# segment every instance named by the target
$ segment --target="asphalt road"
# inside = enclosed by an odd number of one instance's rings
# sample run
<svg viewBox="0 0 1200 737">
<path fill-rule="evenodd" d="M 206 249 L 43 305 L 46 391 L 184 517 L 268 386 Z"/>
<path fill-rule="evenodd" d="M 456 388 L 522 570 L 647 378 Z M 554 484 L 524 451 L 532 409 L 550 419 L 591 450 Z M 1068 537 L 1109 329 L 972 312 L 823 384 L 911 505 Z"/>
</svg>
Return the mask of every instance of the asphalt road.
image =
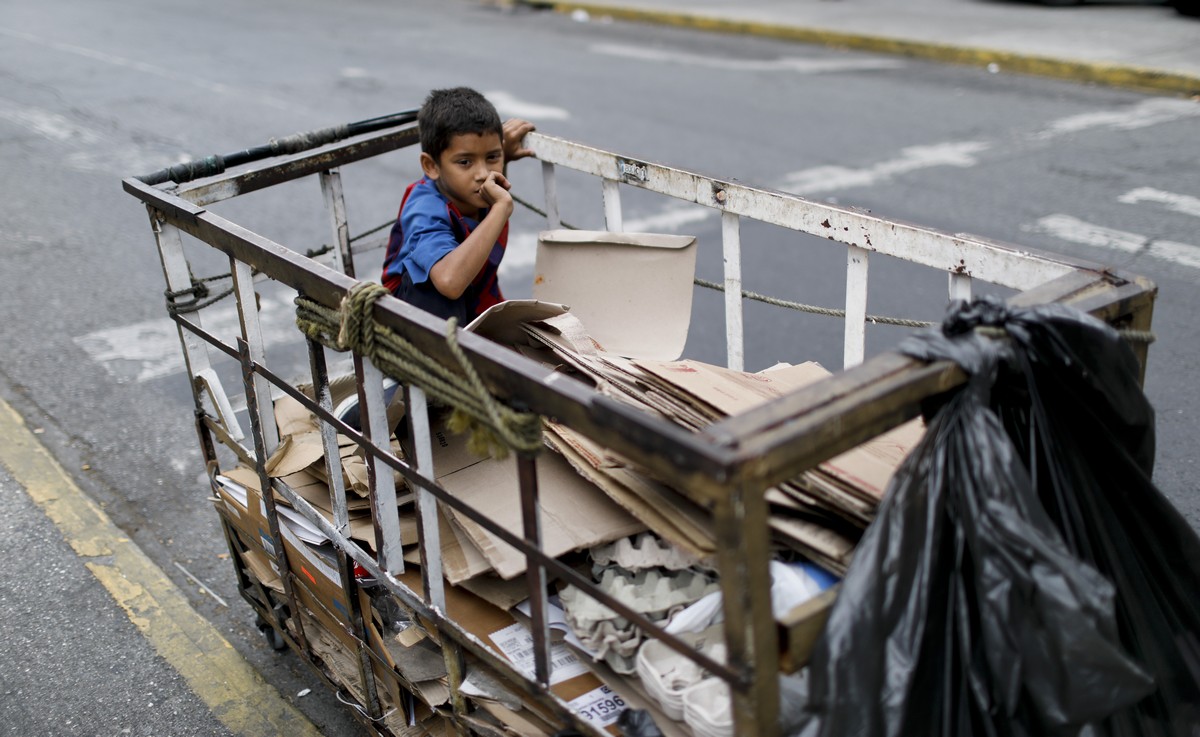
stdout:
<svg viewBox="0 0 1200 737">
<path fill-rule="evenodd" d="M 506 13 L 471 2 L 212 0 L 203 4 L 144 0 L 7 0 L 0 9 L 0 284 L 0 389 L 82 486 L 285 694 L 320 685 L 293 660 L 265 650 L 238 595 L 206 490 L 176 341 L 164 326 L 163 283 L 145 213 L 120 187 L 120 178 L 197 156 L 238 150 L 283 135 L 415 107 L 430 88 L 468 83 L 488 94 L 503 114 L 530 118 L 541 131 L 640 158 L 870 209 L 877 214 L 1114 265 L 1152 278 L 1160 288 L 1146 389 L 1158 412 L 1159 447 L 1156 482 L 1195 527 L 1200 527 L 1196 437 L 1200 404 L 1192 379 L 1200 348 L 1196 325 L 1200 243 L 1199 103 L 1193 101 L 768 41 L 526 12 Z M 743 233 L 745 288 L 809 303 L 840 306 L 845 254 L 821 241 L 749 226 Z M 755 371 L 777 361 L 816 360 L 833 369 L 840 365 L 841 324 L 752 305 L 747 308 L 747 367 Z M 301 251 L 329 238 L 315 180 L 213 208 L 241 224 Z M 393 218 L 404 185 L 419 174 L 415 156 L 401 154 L 348 169 L 344 176 L 354 234 Z M 873 259 L 870 312 L 934 320 L 941 316 L 946 278 Z M 624 197 L 626 228 L 693 233 L 702 243 L 698 276 L 720 279 L 720 220 L 636 193 Z M 717 363 L 724 352 L 719 298 L 698 296 L 686 355 Z M 519 212 L 504 278 L 509 297 L 526 295 L 538 217 Z M 563 219 L 583 227 L 601 227 L 599 186 L 563 177 Z M 330 697 L 316 694 L 299 702 L 329 735 L 360 731 Z M 540 202 L 538 167 L 516 163 L 510 172 L 517 192 Z M 893 327 L 868 330 L 868 354 L 887 349 L 903 337 Z M 178 563 L 231 604 L 225 608 L 178 572 Z M 201 258 L 198 275 L 229 269 L 218 260 Z M 361 256 L 359 274 L 376 272 L 379 253 Z M 33 611 L 41 591 L 4 612 Z M 2 550 L 18 549 L 12 533 Z"/>
</svg>

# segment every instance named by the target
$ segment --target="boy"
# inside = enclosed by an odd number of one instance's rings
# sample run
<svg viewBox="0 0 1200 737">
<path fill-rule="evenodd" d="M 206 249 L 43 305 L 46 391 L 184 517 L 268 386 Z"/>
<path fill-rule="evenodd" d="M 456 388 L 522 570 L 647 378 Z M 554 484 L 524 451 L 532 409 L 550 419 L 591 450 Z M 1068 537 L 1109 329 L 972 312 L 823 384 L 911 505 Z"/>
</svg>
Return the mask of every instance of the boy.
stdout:
<svg viewBox="0 0 1200 737">
<path fill-rule="evenodd" d="M 525 120 L 511 119 L 502 125 L 494 107 L 477 91 L 463 87 L 431 91 L 418 114 L 421 148 L 420 161 L 424 176 L 409 186 L 402 201 L 397 222 L 393 226 L 383 267 L 382 282 L 396 297 L 443 318 L 456 317 L 462 326 L 491 306 L 503 300 L 496 273 L 505 252 L 509 219 L 514 207 L 505 173 L 506 162 L 532 155 L 520 146 L 521 139 L 535 127 Z"/>
</svg>

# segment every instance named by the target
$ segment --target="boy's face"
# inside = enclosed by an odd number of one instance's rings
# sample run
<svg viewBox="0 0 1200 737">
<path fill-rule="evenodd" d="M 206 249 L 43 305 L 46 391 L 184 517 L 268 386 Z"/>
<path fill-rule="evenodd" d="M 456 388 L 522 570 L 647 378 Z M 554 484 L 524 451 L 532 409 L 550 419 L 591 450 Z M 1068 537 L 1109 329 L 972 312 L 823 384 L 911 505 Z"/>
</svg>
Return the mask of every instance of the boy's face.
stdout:
<svg viewBox="0 0 1200 737">
<path fill-rule="evenodd" d="M 453 135 L 449 145 L 436 160 L 424 151 L 420 157 L 423 171 L 430 179 L 435 180 L 439 189 L 459 210 L 464 216 L 476 217 L 480 210 L 488 206 L 480 193 L 480 188 L 490 172 L 503 172 L 504 158 L 501 136 L 496 133 L 475 134 L 475 133 Z"/>
</svg>

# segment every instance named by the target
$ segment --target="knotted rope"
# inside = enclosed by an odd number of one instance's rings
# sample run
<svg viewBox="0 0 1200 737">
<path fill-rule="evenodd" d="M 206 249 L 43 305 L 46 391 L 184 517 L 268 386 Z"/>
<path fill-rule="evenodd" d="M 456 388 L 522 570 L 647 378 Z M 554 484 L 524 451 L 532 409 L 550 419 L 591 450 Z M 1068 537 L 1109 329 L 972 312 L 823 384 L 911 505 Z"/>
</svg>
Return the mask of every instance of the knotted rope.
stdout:
<svg viewBox="0 0 1200 737">
<path fill-rule="evenodd" d="M 542 445 L 542 419 L 536 414 L 517 411 L 496 399 L 488 390 L 458 343 L 456 319 L 447 320 L 446 344 L 461 372 L 453 371 L 430 357 L 396 332 L 373 319 L 373 303 L 390 292 L 380 284 L 363 281 L 350 290 L 336 311 L 301 296 L 296 297 L 297 325 L 308 337 L 330 348 L 341 351 L 349 350 L 368 357 L 387 375 L 403 383 L 419 386 L 436 402 L 453 409 L 448 428 L 457 433 L 470 431 L 469 448 L 476 453 L 505 457 L 509 448 L 524 452 L 536 452 Z"/>
</svg>

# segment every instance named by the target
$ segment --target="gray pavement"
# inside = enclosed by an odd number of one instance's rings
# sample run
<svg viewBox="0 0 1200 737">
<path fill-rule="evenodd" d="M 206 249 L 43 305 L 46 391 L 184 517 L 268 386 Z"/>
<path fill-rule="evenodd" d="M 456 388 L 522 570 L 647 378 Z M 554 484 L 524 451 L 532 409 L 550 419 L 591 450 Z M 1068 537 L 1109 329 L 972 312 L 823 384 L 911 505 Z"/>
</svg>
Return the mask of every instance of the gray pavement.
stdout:
<svg viewBox="0 0 1200 737">
<path fill-rule="evenodd" d="M 755 34 L 960 63 L 990 65 L 996 70 L 1038 74 L 1120 86 L 1153 89 L 1179 94 L 1200 94 L 1200 19 L 1183 16 L 1164 1 L 1092 2 L 1070 7 L 1048 7 L 1032 3 L 998 0 L 742 0 L 734 4 L 723 0 L 601 0 L 583 3 L 518 0 L 518 4 L 574 12 L 579 20 L 609 17 Z"/>
<path fill-rule="evenodd" d="M 0 734 L 52 735 L 88 737 L 174 735 L 218 736 L 230 734 L 193 692 L 183 678 L 154 650 L 41 510 L 37 508 L 14 478 L 0 466 L 0 503 L 5 511 L 0 526 L 0 619 L 4 624 L 4 647 L 0 649 Z"/>
</svg>

